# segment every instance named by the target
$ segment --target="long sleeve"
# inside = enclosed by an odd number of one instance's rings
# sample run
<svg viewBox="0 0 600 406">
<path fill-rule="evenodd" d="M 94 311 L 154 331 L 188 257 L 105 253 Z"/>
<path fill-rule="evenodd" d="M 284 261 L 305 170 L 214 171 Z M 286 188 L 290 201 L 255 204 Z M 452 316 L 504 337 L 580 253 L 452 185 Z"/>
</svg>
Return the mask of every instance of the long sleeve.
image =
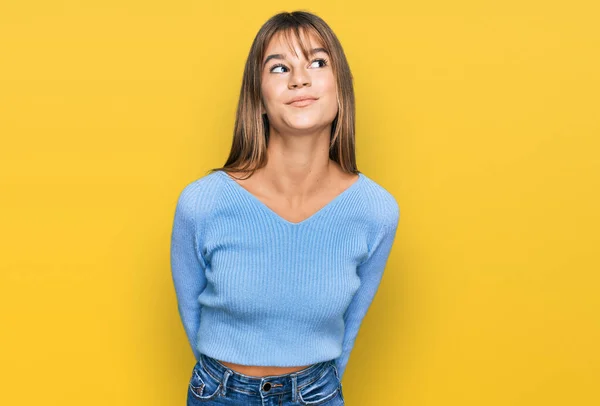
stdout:
<svg viewBox="0 0 600 406">
<path fill-rule="evenodd" d="M 372 302 L 380 284 L 387 261 L 394 241 L 399 219 L 399 208 L 396 204 L 388 219 L 382 224 L 378 233 L 370 249 L 368 256 L 357 268 L 357 273 L 361 281 L 360 287 L 357 291 L 344 315 L 345 331 L 342 348 L 342 353 L 335 361 L 336 366 L 341 380 L 344 374 L 348 361 L 362 322 Z"/>
<path fill-rule="evenodd" d="M 178 310 L 188 340 L 196 359 L 199 360 L 199 353 L 197 347 L 197 335 L 200 323 L 200 305 L 197 298 L 206 286 L 205 263 L 198 248 L 199 237 L 197 220 L 198 214 L 198 193 L 194 183 L 186 187 L 179 196 L 175 212 L 171 238 L 171 247 L 170 254 L 172 277 L 176 293 Z"/>
</svg>

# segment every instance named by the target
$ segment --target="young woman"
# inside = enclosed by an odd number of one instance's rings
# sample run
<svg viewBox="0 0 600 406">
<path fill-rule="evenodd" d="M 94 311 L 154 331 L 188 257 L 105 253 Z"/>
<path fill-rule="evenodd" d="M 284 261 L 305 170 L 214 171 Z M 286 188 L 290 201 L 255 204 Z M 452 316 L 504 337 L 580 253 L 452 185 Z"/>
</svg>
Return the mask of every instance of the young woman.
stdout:
<svg viewBox="0 0 600 406">
<path fill-rule="evenodd" d="M 354 149 L 355 111 L 352 77 L 341 45 L 329 26 L 320 18 L 307 12 L 298 11 L 274 15 L 261 27 L 251 47 L 244 72 L 231 152 L 225 165 L 188 184 L 180 194 L 175 212 L 171 248 L 171 268 L 182 323 L 197 361 L 189 383 L 187 404 L 263 406 L 304 405 L 344 405 L 341 380 L 360 326 L 378 288 L 394 240 L 399 219 L 399 206 L 392 195 L 356 168 Z"/>
</svg>

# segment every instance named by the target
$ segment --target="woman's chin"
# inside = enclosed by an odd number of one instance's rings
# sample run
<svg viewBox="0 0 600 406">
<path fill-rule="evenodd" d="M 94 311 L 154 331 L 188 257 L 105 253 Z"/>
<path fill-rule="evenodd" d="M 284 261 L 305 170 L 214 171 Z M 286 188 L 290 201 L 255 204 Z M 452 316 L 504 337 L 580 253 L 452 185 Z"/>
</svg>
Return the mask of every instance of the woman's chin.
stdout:
<svg viewBox="0 0 600 406">
<path fill-rule="evenodd" d="M 287 125 L 291 128 L 300 130 L 301 129 L 313 129 L 318 128 L 325 125 L 318 120 L 316 120 L 312 117 L 299 115 L 291 119 L 287 120 Z"/>
</svg>

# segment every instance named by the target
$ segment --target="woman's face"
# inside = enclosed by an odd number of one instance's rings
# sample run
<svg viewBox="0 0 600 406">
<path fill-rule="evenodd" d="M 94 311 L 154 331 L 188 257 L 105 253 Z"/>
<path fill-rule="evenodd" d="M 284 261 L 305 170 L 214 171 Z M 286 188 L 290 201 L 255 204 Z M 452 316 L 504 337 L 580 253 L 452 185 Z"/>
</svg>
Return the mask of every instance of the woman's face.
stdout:
<svg viewBox="0 0 600 406">
<path fill-rule="evenodd" d="M 292 54 L 281 32 L 272 38 L 265 51 L 265 57 L 262 62 L 261 87 L 263 104 L 271 126 L 280 133 L 291 132 L 295 130 L 311 130 L 315 131 L 331 125 L 338 111 L 336 81 L 330 63 L 330 57 L 321 47 L 312 33 L 309 34 L 310 43 L 309 50 L 314 50 L 309 60 L 305 60 L 295 36 L 293 40 L 293 46 L 297 55 Z M 302 102 L 291 102 L 296 97 L 309 97 L 314 99 Z"/>
</svg>

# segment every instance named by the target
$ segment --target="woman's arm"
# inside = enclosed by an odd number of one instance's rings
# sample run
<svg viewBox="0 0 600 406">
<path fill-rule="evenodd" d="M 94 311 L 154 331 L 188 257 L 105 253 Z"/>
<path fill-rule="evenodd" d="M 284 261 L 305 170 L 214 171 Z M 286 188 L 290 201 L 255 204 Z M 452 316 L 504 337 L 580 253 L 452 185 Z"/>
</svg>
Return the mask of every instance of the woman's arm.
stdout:
<svg viewBox="0 0 600 406">
<path fill-rule="evenodd" d="M 380 284 L 387 261 L 394 241 L 399 219 L 399 206 L 395 204 L 387 215 L 370 249 L 369 254 L 365 260 L 357 268 L 357 273 L 361 281 L 360 287 L 353 298 L 344 316 L 345 326 L 345 333 L 343 343 L 341 356 L 337 358 L 335 362 L 341 380 L 344 373 L 361 324 L 372 302 Z"/>
<path fill-rule="evenodd" d="M 200 321 L 200 305 L 197 298 L 206 286 L 205 263 L 198 249 L 199 236 L 197 218 L 199 193 L 197 187 L 199 183 L 191 183 L 181 192 L 177 203 L 172 230 L 170 254 L 172 277 L 176 293 L 178 309 L 183 326 L 196 360 L 200 360 L 197 348 L 197 337 Z"/>
</svg>

